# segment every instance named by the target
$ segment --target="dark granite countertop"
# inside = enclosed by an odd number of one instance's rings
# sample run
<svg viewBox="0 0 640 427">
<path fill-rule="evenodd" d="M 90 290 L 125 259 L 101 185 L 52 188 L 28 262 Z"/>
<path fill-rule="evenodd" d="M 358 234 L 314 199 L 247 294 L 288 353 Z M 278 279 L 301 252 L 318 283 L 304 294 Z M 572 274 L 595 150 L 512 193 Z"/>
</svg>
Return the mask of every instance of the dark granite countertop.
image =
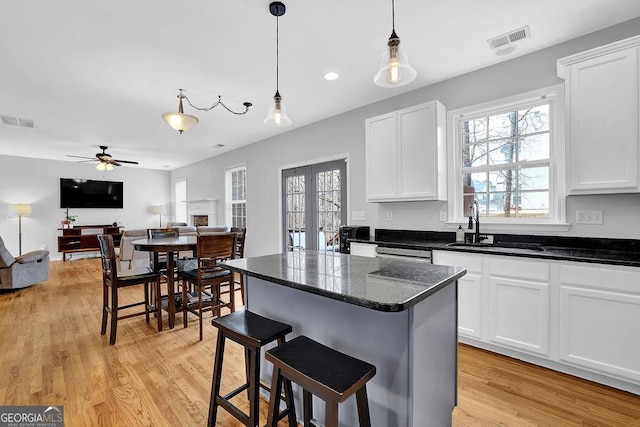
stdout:
<svg viewBox="0 0 640 427">
<path fill-rule="evenodd" d="M 432 250 L 440 250 L 535 258 L 640 267 L 640 240 L 546 236 L 499 234 L 494 234 L 494 244 L 467 245 L 461 246 L 454 243 L 456 233 L 404 230 L 376 230 L 375 238 L 368 240 L 351 239 L 351 242 L 374 243 L 380 246 L 411 249 Z"/>
<path fill-rule="evenodd" d="M 380 311 L 395 312 L 406 310 L 466 274 L 466 270 L 461 268 L 432 265 L 413 261 L 393 260 L 362 257 L 330 252 L 306 251 L 295 251 L 286 253 L 239 259 L 227 261 L 223 265 L 232 270 L 271 282 L 348 303 Z"/>
</svg>

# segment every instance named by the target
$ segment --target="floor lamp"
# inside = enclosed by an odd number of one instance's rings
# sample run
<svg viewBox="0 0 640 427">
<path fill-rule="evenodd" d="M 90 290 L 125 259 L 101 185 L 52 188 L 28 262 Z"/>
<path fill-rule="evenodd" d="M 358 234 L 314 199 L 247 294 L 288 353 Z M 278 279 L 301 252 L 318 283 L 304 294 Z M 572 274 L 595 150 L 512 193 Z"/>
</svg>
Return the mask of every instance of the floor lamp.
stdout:
<svg viewBox="0 0 640 427">
<path fill-rule="evenodd" d="M 31 216 L 31 204 L 24 204 L 20 203 L 18 204 L 12 204 L 12 208 L 14 212 L 18 217 L 19 221 L 19 255 L 22 255 L 22 216 Z"/>
</svg>

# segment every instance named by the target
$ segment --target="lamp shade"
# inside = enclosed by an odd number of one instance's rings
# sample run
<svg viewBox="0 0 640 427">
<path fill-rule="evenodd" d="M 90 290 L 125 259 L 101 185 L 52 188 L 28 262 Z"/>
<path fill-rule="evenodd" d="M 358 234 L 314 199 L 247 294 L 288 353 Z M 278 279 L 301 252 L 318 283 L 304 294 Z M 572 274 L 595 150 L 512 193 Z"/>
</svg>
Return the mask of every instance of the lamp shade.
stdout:
<svg viewBox="0 0 640 427">
<path fill-rule="evenodd" d="M 383 54 L 381 59 L 380 68 L 373 78 L 374 83 L 378 86 L 386 88 L 403 86 L 412 82 L 417 76 L 416 70 L 409 65 L 408 57 L 405 51 L 400 44 L 400 39 L 395 36 L 395 31 L 389 40 L 388 45 Z"/>
<path fill-rule="evenodd" d="M 96 166 L 96 169 L 102 171 L 110 171 L 114 169 L 113 165 L 112 165 L 109 163 L 104 162 L 100 161 Z"/>
<path fill-rule="evenodd" d="M 282 101 L 282 98 L 277 91 L 274 97 L 274 102 L 270 105 L 267 116 L 264 121 L 264 124 L 271 126 L 278 127 L 285 127 L 291 125 L 291 121 L 288 117 L 286 107 Z"/>
<path fill-rule="evenodd" d="M 188 130 L 195 125 L 199 121 L 197 117 L 178 112 L 169 112 L 162 114 L 162 118 L 173 128 L 181 133 Z"/>
<path fill-rule="evenodd" d="M 32 212 L 31 205 L 32 204 L 26 204 L 18 203 L 20 204 L 15 204 L 11 205 L 13 211 L 16 215 L 21 216 L 30 216 Z"/>
<path fill-rule="evenodd" d="M 160 214 L 164 214 L 165 212 L 164 205 L 153 205 L 151 209 L 153 214 L 159 215 Z"/>
</svg>

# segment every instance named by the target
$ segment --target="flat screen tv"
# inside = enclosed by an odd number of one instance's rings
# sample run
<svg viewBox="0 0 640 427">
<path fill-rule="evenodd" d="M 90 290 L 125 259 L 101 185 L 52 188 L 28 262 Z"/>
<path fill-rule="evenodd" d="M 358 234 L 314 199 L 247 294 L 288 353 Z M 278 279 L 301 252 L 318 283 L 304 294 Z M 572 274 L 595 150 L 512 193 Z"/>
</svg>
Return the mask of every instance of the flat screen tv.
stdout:
<svg viewBox="0 0 640 427">
<path fill-rule="evenodd" d="M 60 178 L 60 208 L 123 208 L 123 182 L 104 181 Z"/>
</svg>

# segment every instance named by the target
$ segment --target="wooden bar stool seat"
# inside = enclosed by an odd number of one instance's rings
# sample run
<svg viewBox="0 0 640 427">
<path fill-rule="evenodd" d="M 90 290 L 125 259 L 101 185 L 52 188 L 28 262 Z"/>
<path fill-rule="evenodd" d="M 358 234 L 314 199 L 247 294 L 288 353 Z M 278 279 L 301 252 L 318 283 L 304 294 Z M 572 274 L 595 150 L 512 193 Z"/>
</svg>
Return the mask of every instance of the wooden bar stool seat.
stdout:
<svg viewBox="0 0 640 427">
<path fill-rule="evenodd" d="M 371 427 L 366 384 L 376 373 L 375 366 L 325 346 L 305 336 L 298 337 L 266 352 L 265 359 L 274 364 L 267 426 L 276 427 L 278 421 L 274 415 L 279 406 L 280 392 L 283 381 L 287 379 L 296 383 L 303 389 L 304 427 L 312 426 L 312 394 L 325 401 L 325 415 L 324 426 L 329 427 L 338 427 L 338 405 L 355 393 L 357 402 L 359 422 L 361 427 Z M 297 424 L 289 422 L 289 426 L 293 427 Z"/>
<path fill-rule="evenodd" d="M 260 364 L 260 351 L 262 347 L 275 341 L 280 345 L 285 343 L 285 336 L 293 330 L 291 326 L 242 309 L 221 317 L 213 318 L 212 323 L 218 330 L 208 422 L 208 426 L 214 426 L 216 422 L 218 405 L 223 408 L 246 426 L 253 427 L 258 426 L 259 416 Z M 246 383 L 224 396 L 220 395 L 220 390 L 225 342 L 227 338 L 245 347 L 245 359 L 247 379 Z M 286 380 L 284 392 L 287 407 L 275 416 L 276 421 L 288 416 L 290 424 L 295 425 L 296 421 L 291 382 Z M 248 390 L 248 396 L 250 410 L 248 416 L 229 401 L 244 390 Z"/>
</svg>

